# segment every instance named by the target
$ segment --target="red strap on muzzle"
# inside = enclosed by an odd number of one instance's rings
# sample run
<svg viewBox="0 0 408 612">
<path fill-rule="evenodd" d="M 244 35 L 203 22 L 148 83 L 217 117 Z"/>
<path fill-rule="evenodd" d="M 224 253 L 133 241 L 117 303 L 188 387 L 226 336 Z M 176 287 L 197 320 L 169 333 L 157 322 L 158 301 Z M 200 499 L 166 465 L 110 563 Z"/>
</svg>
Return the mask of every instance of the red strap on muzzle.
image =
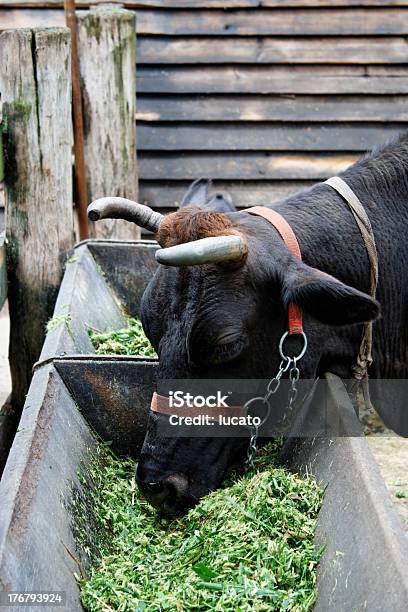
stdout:
<svg viewBox="0 0 408 612">
<path fill-rule="evenodd" d="M 301 254 L 300 247 L 295 234 L 290 225 L 283 216 L 276 211 L 265 207 L 257 206 L 248 209 L 244 212 L 254 215 L 263 217 L 265 219 L 274 226 L 282 238 L 285 244 L 293 255 L 301 260 Z M 288 307 L 288 331 L 289 335 L 301 334 L 303 331 L 302 313 L 299 307 L 295 304 L 291 303 Z"/>
</svg>

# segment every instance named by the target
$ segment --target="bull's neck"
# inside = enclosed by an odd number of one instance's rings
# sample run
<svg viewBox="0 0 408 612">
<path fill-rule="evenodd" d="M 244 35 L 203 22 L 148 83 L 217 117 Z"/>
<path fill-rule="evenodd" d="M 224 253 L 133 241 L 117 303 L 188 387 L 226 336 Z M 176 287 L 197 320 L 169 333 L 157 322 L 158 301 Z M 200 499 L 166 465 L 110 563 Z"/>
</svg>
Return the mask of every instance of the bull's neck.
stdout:
<svg viewBox="0 0 408 612">
<path fill-rule="evenodd" d="M 332 187 L 324 183 L 320 183 L 311 188 L 288 198 L 275 207 L 282 214 L 292 226 L 298 238 L 306 263 L 327 271 L 326 267 L 332 268 L 330 261 L 336 261 L 335 271 L 341 261 L 340 271 L 351 264 L 350 272 L 358 273 L 359 266 L 367 271 L 367 254 L 355 220 L 347 203 Z M 385 226 L 390 224 L 390 219 L 396 225 L 408 227 L 408 132 L 394 143 L 364 158 L 339 175 L 356 194 L 368 215 L 372 225 L 376 239 L 380 247 Z"/>
<path fill-rule="evenodd" d="M 341 196 L 330 186 L 322 183 L 277 205 L 276 210 L 289 222 L 299 242 L 303 260 L 306 264 L 328 273 L 337 277 L 342 281 L 357 287 L 364 291 L 369 291 L 369 265 L 367 252 L 361 235 L 355 220 L 347 204 Z"/>
</svg>

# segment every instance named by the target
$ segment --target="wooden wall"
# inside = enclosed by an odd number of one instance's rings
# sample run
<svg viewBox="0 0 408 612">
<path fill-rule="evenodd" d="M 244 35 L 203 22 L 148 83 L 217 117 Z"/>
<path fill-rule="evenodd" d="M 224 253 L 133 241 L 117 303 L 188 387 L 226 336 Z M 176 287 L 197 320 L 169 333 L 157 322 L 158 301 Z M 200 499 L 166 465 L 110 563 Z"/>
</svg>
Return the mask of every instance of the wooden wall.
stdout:
<svg viewBox="0 0 408 612">
<path fill-rule="evenodd" d="M 214 178 L 216 188 L 227 188 L 239 206 L 268 203 L 304 186 L 328 177 L 343 169 L 367 149 L 408 126 L 408 0 L 229 0 L 146 0 L 123 3 L 137 11 L 138 52 L 137 61 L 137 130 L 140 177 L 140 199 L 167 210 L 177 203 L 190 181 L 202 175 Z M 1 28 L 25 25 L 63 24 L 62 1 L 33 1 L 2 0 L 0 14 Z M 80 0 L 76 4 L 87 7 L 87 2 Z"/>
</svg>

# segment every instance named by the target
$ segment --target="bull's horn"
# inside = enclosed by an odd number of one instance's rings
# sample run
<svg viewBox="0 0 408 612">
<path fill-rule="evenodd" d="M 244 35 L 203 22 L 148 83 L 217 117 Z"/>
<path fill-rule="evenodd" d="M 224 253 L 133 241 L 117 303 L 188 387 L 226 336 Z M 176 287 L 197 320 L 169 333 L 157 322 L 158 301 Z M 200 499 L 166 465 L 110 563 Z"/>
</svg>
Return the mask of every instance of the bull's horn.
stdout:
<svg viewBox="0 0 408 612">
<path fill-rule="evenodd" d="M 247 252 L 247 246 L 244 240 L 238 235 L 227 235 L 229 236 L 209 237 L 157 250 L 156 253 L 156 260 L 161 264 L 171 266 L 184 266 L 242 260 Z"/>
<path fill-rule="evenodd" d="M 107 218 L 114 219 L 123 219 L 134 223 L 139 226 L 155 233 L 158 231 L 163 215 L 154 211 L 149 207 L 127 199 L 119 197 L 106 197 L 95 200 L 89 205 L 87 210 L 90 221 L 96 221 Z"/>
</svg>

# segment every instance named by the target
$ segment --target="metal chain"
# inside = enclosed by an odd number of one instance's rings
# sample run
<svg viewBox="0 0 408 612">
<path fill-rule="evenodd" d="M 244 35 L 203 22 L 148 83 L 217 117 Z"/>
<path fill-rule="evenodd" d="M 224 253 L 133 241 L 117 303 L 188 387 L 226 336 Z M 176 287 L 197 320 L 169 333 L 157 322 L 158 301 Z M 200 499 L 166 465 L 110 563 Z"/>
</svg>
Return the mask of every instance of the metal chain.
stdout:
<svg viewBox="0 0 408 612">
<path fill-rule="evenodd" d="M 257 441 L 260 427 L 264 424 L 269 417 L 271 409 L 270 400 L 273 395 L 277 392 L 280 386 L 283 374 L 289 371 L 289 379 L 291 383 L 288 395 L 288 406 L 283 418 L 283 427 L 288 423 L 288 415 L 292 413 L 295 402 L 298 394 L 297 383 L 300 377 L 300 371 L 296 363 L 305 355 L 307 344 L 307 340 L 305 334 L 303 333 L 304 346 L 300 354 L 295 357 L 290 357 L 283 354 L 283 343 L 287 335 L 287 331 L 282 337 L 279 348 L 282 359 L 278 372 L 268 383 L 265 396 L 260 396 L 250 399 L 245 403 L 244 407 L 247 411 L 251 404 L 255 402 L 262 401 L 266 406 L 266 414 L 259 425 L 251 428 L 251 434 L 244 466 L 246 472 L 253 467 L 253 462 L 257 449 Z"/>
<path fill-rule="evenodd" d="M 288 404 L 287 409 L 283 415 L 282 424 L 282 434 L 287 433 L 287 429 L 290 425 L 291 421 L 291 418 L 296 400 L 298 395 L 297 383 L 300 377 L 300 372 L 297 366 L 297 360 L 296 357 L 293 361 L 293 365 L 289 372 L 289 379 L 291 384 L 289 389 L 288 396 Z"/>
<path fill-rule="evenodd" d="M 245 460 L 244 465 L 245 473 L 253 467 L 253 460 L 257 451 L 257 449 L 258 427 L 253 427 L 247 451 L 247 456 Z"/>
<path fill-rule="evenodd" d="M 261 400 L 267 407 L 265 416 L 260 424 L 256 427 L 252 427 L 250 441 L 248 446 L 247 455 L 244 465 L 246 471 L 253 467 L 253 460 L 257 450 L 257 441 L 259 429 L 265 422 L 269 416 L 271 407 L 270 402 L 271 397 L 277 392 L 280 386 L 283 374 L 288 371 L 293 360 L 292 358 L 287 358 L 286 362 L 282 358 L 278 372 L 269 382 L 267 386 L 266 393 L 264 397 L 259 396 L 251 399 L 243 406 L 247 411 L 251 404 Z"/>
</svg>

